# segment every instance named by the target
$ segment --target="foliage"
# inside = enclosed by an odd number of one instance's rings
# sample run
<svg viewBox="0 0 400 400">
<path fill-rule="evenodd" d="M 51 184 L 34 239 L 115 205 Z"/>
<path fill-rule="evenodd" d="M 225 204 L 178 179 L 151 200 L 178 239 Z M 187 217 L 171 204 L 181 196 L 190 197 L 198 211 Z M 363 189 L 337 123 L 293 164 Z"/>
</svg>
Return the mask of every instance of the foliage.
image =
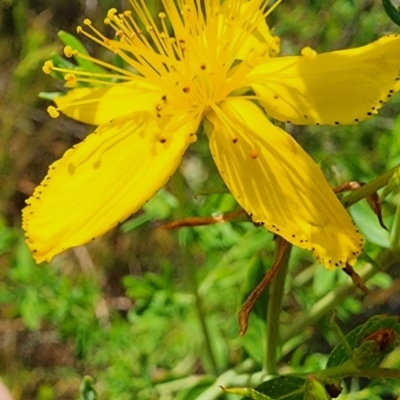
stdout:
<svg viewBox="0 0 400 400">
<path fill-rule="evenodd" d="M 48 102 L 36 94 L 62 91 L 61 85 L 38 71 L 52 53 L 54 62 L 61 62 L 57 31 L 72 32 L 85 15 L 100 22 L 109 6 L 119 7 L 118 1 L 103 1 L 94 9 L 85 1 L 62 2 L 11 0 L 0 3 L 0 60 L 4 66 L 0 76 L 1 137 L 0 156 L 2 183 L 0 209 L 0 374 L 16 399 L 118 399 L 175 399 L 182 400 L 239 399 L 238 395 L 253 399 L 286 398 L 326 399 L 331 391 L 341 389 L 340 398 L 370 399 L 395 398 L 400 389 L 398 374 L 393 380 L 392 371 L 400 368 L 400 353 L 396 346 L 400 332 L 397 319 L 383 314 L 398 315 L 400 220 L 398 171 L 400 142 L 399 98 L 395 97 L 376 117 L 355 127 L 288 127 L 293 135 L 321 166 L 333 187 L 349 180 L 374 182 L 343 198 L 343 203 L 354 204 L 349 210 L 367 240 L 365 252 L 355 268 L 372 292 L 365 297 L 342 271 L 328 271 L 316 263 L 307 252 L 293 248 L 287 275 L 279 325 L 266 327 L 266 318 L 270 302 L 268 289 L 258 301 L 251 316 L 247 333 L 240 338 L 236 316 L 241 304 L 274 261 L 275 243 L 271 234 L 243 218 L 208 226 L 171 230 L 162 228 L 164 223 L 187 217 L 207 217 L 238 210 L 235 200 L 226 192 L 210 157 L 206 141 L 199 140 L 186 156 L 179 172 L 142 210 L 112 232 L 88 246 L 67 252 L 48 265 L 35 266 L 23 241 L 19 213 L 25 199 L 43 176 L 49 163 L 86 135 L 92 128 L 65 119 L 51 120 L 44 111 Z M 321 51 L 362 45 L 397 29 L 387 16 L 380 2 L 339 0 L 286 0 L 270 15 L 276 34 L 283 37 L 283 52 L 296 55 L 306 44 Z M 266 360 L 267 328 L 270 335 L 280 333 L 277 360 L 279 377 L 272 377 Z M 383 218 L 390 232 L 381 228 L 376 217 L 363 198 L 377 189 L 383 189 Z M 342 328 L 329 321 L 333 309 Z M 62 32 L 59 37 L 66 43 L 74 38 Z M 83 41 L 90 54 L 99 51 Z"/>
</svg>

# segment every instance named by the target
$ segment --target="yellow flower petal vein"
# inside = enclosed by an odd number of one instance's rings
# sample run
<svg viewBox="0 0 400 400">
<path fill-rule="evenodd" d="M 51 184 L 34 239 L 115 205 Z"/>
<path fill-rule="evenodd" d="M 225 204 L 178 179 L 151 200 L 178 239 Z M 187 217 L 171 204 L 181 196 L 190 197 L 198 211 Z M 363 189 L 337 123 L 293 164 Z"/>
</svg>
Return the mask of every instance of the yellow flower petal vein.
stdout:
<svg viewBox="0 0 400 400">
<path fill-rule="evenodd" d="M 262 223 L 267 229 L 280 235 L 290 242 L 300 247 L 313 251 L 315 257 L 321 261 L 327 268 L 344 267 L 346 263 L 353 264 L 357 256 L 361 253 L 364 240 L 357 230 L 346 211 L 334 194 L 318 166 L 288 134 L 269 122 L 257 106 L 247 100 L 233 99 L 222 103 L 216 114 L 209 115 L 210 121 L 215 125 L 210 140 L 210 148 L 218 169 L 230 190 L 242 207 L 248 211 L 255 222 Z"/>
<path fill-rule="evenodd" d="M 121 119 L 101 127 L 74 148 L 67 151 L 61 159 L 50 166 L 47 176 L 28 201 L 28 205 L 23 211 L 23 227 L 26 231 L 27 242 L 37 262 L 48 261 L 55 255 L 66 249 L 83 244 L 105 233 L 136 211 L 165 184 L 178 166 L 187 147 L 193 140 L 197 126 L 193 126 L 187 116 L 177 116 L 167 120 L 162 124 L 145 113 L 137 113 L 129 117 Z"/>
</svg>

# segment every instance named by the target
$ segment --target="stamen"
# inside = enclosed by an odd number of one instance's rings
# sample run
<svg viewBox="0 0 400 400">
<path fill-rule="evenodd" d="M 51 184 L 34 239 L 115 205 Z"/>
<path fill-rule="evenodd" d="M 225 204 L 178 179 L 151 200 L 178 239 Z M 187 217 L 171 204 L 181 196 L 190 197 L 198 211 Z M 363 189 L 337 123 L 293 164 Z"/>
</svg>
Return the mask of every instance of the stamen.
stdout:
<svg viewBox="0 0 400 400">
<path fill-rule="evenodd" d="M 48 114 L 53 118 L 58 118 L 60 114 L 58 110 L 53 106 L 49 106 L 47 109 Z"/>
<path fill-rule="evenodd" d="M 54 68 L 54 65 L 52 61 L 46 61 L 43 66 L 42 69 L 45 74 L 49 74 L 51 73 L 53 68 Z"/>
<path fill-rule="evenodd" d="M 75 74 L 69 73 L 65 75 L 64 78 L 66 82 L 66 84 L 65 86 L 69 88 L 75 87 L 77 83 L 77 78 Z"/>
<path fill-rule="evenodd" d="M 310 47 L 307 46 L 301 50 L 301 55 L 308 59 L 313 60 L 317 57 L 317 52 Z"/>
<path fill-rule="evenodd" d="M 77 55 L 77 51 L 74 51 L 71 46 L 70 47 L 69 45 L 64 47 L 64 55 L 68 58 L 73 57 L 71 56 Z"/>
</svg>

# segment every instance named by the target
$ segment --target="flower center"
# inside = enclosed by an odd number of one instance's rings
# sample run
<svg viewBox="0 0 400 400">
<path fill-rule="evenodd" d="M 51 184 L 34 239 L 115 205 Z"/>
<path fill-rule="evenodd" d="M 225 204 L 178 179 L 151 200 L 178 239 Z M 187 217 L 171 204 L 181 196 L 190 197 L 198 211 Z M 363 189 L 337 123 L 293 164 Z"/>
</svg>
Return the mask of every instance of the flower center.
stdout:
<svg viewBox="0 0 400 400">
<path fill-rule="evenodd" d="M 218 104 L 235 91 L 241 88 L 243 78 L 251 68 L 252 62 L 268 53 L 271 47 L 269 43 L 254 45 L 254 35 L 263 23 L 265 18 L 281 0 L 267 10 L 268 0 L 227 0 L 221 5 L 219 0 L 162 0 L 165 12 L 160 12 L 157 19 L 152 17 L 144 0 L 130 0 L 133 10 L 120 13 L 115 9 L 110 9 L 104 22 L 114 30 L 116 39 L 109 39 L 96 29 L 88 19 L 83 22 L 87 28 L 78 27 L 78 31 L 122 58 L 128 67 L 122 68 L 106 63 L 67 47 L 64 54 L 85 59 L 108 69 L 110 74 L 55 68 L 52 64 L 45 64 L 44 71 L 49 72 L 53 70 L 65 72 L 66 87 L 74 87 L 80 82 L 90 83 L 95 86 L 104 86 L 117 85 L 126 82 L 144 81 L 149 82 L 160 89 L 160 101 L 156 104 L 154 109 L 157 116 L 161 116 L 165 113 L 188 112 L 199 115 L 208 110 L 211 104 Z M 53 108 L 53 117 L 58 112 Z"/>
</svg>

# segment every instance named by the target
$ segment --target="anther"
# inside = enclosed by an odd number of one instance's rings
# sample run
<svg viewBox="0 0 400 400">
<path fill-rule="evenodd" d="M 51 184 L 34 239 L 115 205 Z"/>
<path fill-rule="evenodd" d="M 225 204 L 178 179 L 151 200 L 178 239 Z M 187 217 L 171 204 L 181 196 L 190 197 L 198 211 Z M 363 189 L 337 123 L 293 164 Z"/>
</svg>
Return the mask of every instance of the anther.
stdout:
<svg viewBox="0 0 400 400">
<path fill-rule="evenodd" d="M 65 82 L 66 80 L 66 84 L 65 86 L 69 88 L 75 87 L 77 83 L 77 79 L 75 74 L 69 73 L 68 73 L 64 76 Z"/>
<path fill-rule="evenodd" d="M 74 55 L 74 51 L 71 46 L 70 47 L 69 45 L 64 47 L 64 52 L 65 56 L 69 58 L 73 56 Z"/>
<path fill-rule="evenodd" d="M 53 106 L 49 106 L 47 109 L 48 114 L 53 118 L 58 118 L 60 114 L 58 110 Z"/>
<path fill-rule="evenodd" d="M 159 18 L 161 19 L 165 19 L 166 18 L 166 14 L 164 12 L 160 12 L 158 15 Z"/>
<path fill-rule="evenodd" d="M 311 48 L 307 46 L 301 50 L 301 55 L 308 59 L 312 60 L 316 58 L 317 56 L 317 52 Z"/>
<path fill-rule="evenodd" d="M 54 65 L 52 61 L 46 61 L 43 66 L 42 69 L 45 74 L 50 74 Z"/>
<path fill-rule="evenodd" d="M 117 9 L 115 8 L 111 8 L 107 13 L 107 17 L 112 20 L 117 12 Z"/>
<path fill-rule="evenodd" d="M 83 30 L 81 26 L 78 25 L 76 29 L 76 30 L 78 34 L 82 33 Z"/>
<path fill-rule="evenodd" d="M 92 24 L 91 20 L 86 18 L 85 20 L 84 18 L 83 24 L 88 26 L 92 25 Z"/>
</svg>

